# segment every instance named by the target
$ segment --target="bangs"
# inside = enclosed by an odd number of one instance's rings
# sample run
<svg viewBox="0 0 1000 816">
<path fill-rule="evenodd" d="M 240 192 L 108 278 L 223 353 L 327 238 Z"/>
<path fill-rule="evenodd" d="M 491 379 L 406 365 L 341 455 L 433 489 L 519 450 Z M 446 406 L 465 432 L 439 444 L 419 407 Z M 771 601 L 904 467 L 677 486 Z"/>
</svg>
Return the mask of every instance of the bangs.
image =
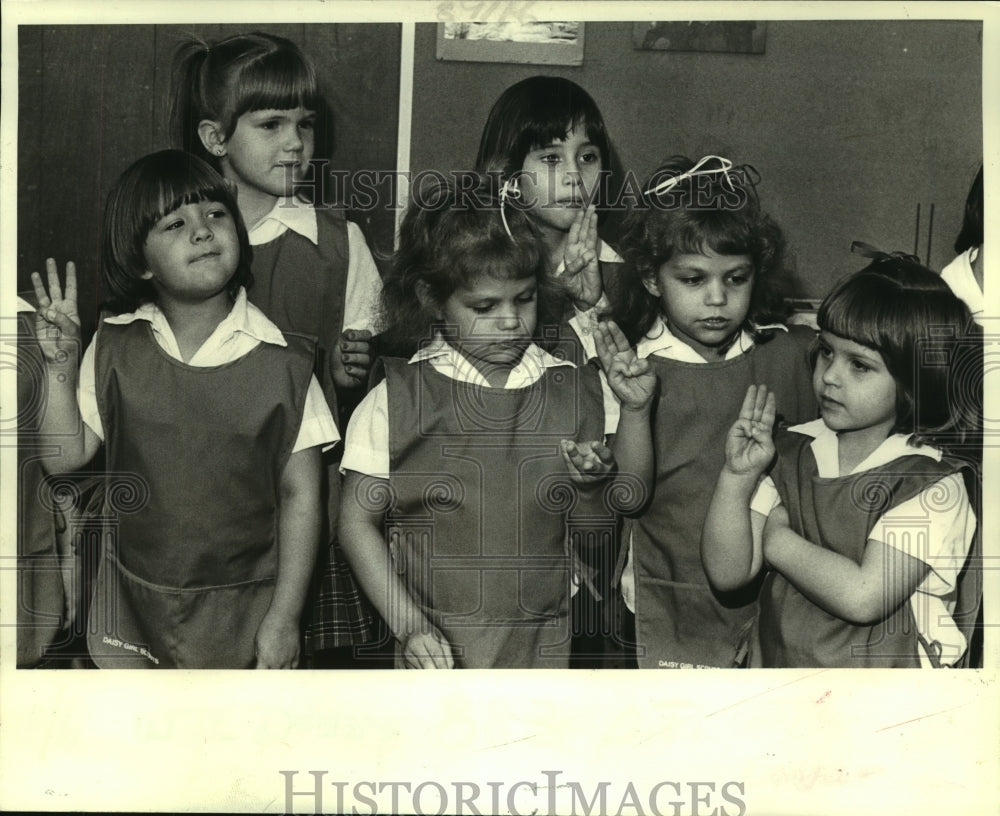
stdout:
<svg viewBox="0 0 1000 816">
<path fill-rule="evenodd" d="M 134 190 L 134 211 L 137 218 L 135 234 L 145 236 L 157 221 L 182 206 L 203 201 L 214 201 L 225 205 L 233 215 L 238 214 L 237 204 L 223 178 L 199 161 L 194 161 L 182 155 L 172 156 L 161 162 L 150 162 L 135 181 Z"/>
<path fill-rule="evenodd" d="M 514 242 L 504 233 L 484 237 L 476 236 L 456 251 L 453 257 L 454 267 L 461 281 L 467 285 L 478 278 L 486 276 L 501 281 L 544 277 L 545 263 L 536 241 L 520 239 Z"/>
<path fill-rule="evenodd" d="M 233 111 L 234 119 L 248 112 L 267 109 L 284 110 L 300 107 L 316 111 L 319 97 L 316 77 L 311 65 L 304 62 L 293 53 L 286 51 L 277 51 L 263 55 L 245 66 L 238 80 L 238 97 L 234 100 Z"/>
<path fill-rule="evenodd" d="M 602 116 L 596 104 L 584 90 L 570 81 L 555 77 L 540 77 L 532 84 L 531 93 L 526 93 L 521 102 L 523 106 L 517 118 L 518 135 L 517 148 L 521 163 L 529 151 L 545 147 L 557 141 L 564 141 L 572 129 L 582 130 L 589 141 L 600 150 L 603 164 L 607 167 L 610 161 L 610 146 Z"/>
<path fill-rule="evenodd" d="M 518 151 L 522 157 L 532 151 L 566 140 L 571 130 L 583 130 L 589 143 L 593 144 L 601 152 L 602 164 L 606 167 L 609 163 L 609 150 L 606 132 L 595 108 L 591 115 L 584 111 L 574 111 L 565 105 L 561 111 L 557 108 L 546 108 L 537 112 L 539 117 L 533 117 L 529 125 L 521 134 L 518 146 Z"/>
<path fill-rule="evenodd" d="M 528 152 L 566 139 L 570 130 L 582 130 L 588 141 L 599 150 L 604 168 L 610 168 L 610 143 L 600 110 L 588 93 L 571 80 L 561 77 L 539 75 L 526 78 L 506 89 L 493 105 L 481 136 L 475 166 L 480 173 L 497 173 L 508 176 L 521 170 Z"/>
<path fill-rule="evenodd" d="M 211 200 L 226 207 L 233 219 L 240 247 L 239 264 L 229 283 L 230 294 L 234 296 L 239 286 L 251 286 L 250 251 L 246 231 L 234 195 L 223 178 L 199 158 L 180 150 L 163 150 L 139 159 L 125 170 L 109 193 L 102 218 L 101 245 L 101 270 L 109 299 L 106 305 L 116 314 L 132 311 L 143 303 L 156 301 L 156 289 L 142 274 L 147 269 L 145 245 L 151 229 L 164 216 L 185 205 Z"/>
<path fill-rule="evenodd" d="M 884 292 L 876 292 L 874 286 L 856 285 L 831 294 L 823 303 L 817 315 L 817 322 L 820 329 L 880 352 L 885 348 L 885 335 L 883 331 L 889 317 L 889 312 L 894 311 L 884 299 Z"/>
<path fill-rule="evenodd" d="M 732 211 L 718 210 L 691 211 L 684 214 L 688 217 L 681 218 L 675 235 L 669 236 L 668 240 L 675 251 L 687 254 L 703 254 L 709 249 L 721 255 L 753 255 L 755 250 L 753 231 L 749 222 Z"/>
</svg>

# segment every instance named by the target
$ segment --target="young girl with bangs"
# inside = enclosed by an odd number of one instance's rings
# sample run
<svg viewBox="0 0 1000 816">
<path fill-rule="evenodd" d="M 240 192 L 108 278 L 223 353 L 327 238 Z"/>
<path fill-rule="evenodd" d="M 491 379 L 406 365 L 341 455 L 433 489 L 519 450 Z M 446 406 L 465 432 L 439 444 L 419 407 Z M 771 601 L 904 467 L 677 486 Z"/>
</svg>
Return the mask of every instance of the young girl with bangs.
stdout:
<svg viewBox="0 0 1000 816">
<path fill-rule="evenodd" d="M 171 123 L 177 145 L 211 163 L 235 188 L 253 251 L 253 285 L 247 295 L 279 328 L 317 337 L 316 375 L 341 428 L 361 395 L 371 363 L 371 332 L 375 323 L 381 279 L 359 226 L 345 219 L 342 208 L 303 197 L 304 183 L 322 170 L 310 165 L 316 147 L 314 127 L 322 104 L 313 64 L 293 42 L 274 35 L 254 31 L 210 43 L 194 40 L 181 44 L 175 52 L 171 98 Z M 371 617 L 333 538 L 339 494 L 336 450 L 326 454 L 327 529 L 330 546 L 321 559 L 318 592 L 307 633 L 307 646 L 311 654 L 350 647 L 370 640 Z"/>
<path fill-rule="evenodd" d="M 613 452 L 602 442 L 607 426 L 601 380 L 593 366 L 575 363 L 556 340 L 541 341 L 540 327 L 562 312 L 547 283 L 545 250 L 522 212 L 461 203 L 454 190 L 440 189 L 409 209 L 401 227 L 400 245 L 384 290 L 384 323 L 393 348 L 410 348 L 411 358 L 384 358 L 385 379 L 361 403 L 348 426 L 342 467 L 346 473 L 339 534 L 359 581 L 391 628 L 397 643 L 397 666 L 414 668 L 561 668 L 570 664 L 569 604 L 576 549 L 586 536 L 575 520 L 608 514 L 605 494 L 613 466 L 642 480 L 650 467 L 648 433 L 652 378 L 643 363 L 633 360 L 623 337 L 602 333 L 599 349 L 611 383 L 623 405 L 620 426 L 632 432 Z"/>
<path fill-rule="evenodd" d="M 491 109 L 482 134 L 476 161 L 476 171 L 492 176 L 513 207 L 526 212 L 541 236 L 546 252 L 546 273 L 564 287 L 578 312 L 590 310 L 600 301 L 605 285 L 605 273 L 614 278 L 612 264 L 621 263 L 621 258 L 599 238 L 597 231 L 611 159 L 611 143 L 600 110 L 587 92 L 573 81 L 555 76 L 531 76 L 506 89 Z"/>
<path fill-rule="evenodd" d="M 808 352 L 813 332 L 803 327 L 787 327 L 780 323 L 780 301 L 775 290 L 783 244 L 778 226 L 761 210 L 748 169 L 734 168 L 729 160 L 709 155 L 697 163 L 678 156 L 661 165 L 644 186 L 643 199 L 626 220 L 619 246 L 627 262 L 612 313 L 639 357 L 648 361 L 660 380 L 653 418 L 656 471 L 652 497 L 638 517 L 626 520 L 618 571 L 624 603 L 635 615 L 636 656 L 640 667 L 724 667 L 736 665 L 739 634 L 755 617 L 756 585 L 725 593 L 712 590 L 701 564 L 699 545 L 710 496 L 723 456 L 717 441 L 723 438 L 749 383 L 772 382 L 783 419 L 794 423 L 816 415 L 810 387 Z"/>
<path fill-rule="evenodd" d="M 611 168 L 611 144 L 601 112 L 589 93 L 569 79 L 553 76 L 531 76 L 507 88 L 493 106 L 483 129 L 475 169 L 492 177 L 508 206 L 525 212 L 541 237 L 545 250 L 544 276 L 564 291 L 571 305 L 563 314 L 554 315 L 548 329 L 571 341 L 565 351 L 582 364 L 584 349 L 592 349 L 598 313 L 608 302 L 604 292 L 615 287 L 622 258 L 598 236 L 598 226 L 604 215 Z M 575 665 L 582 667 L 621 667 L 625 662 L 613 598 L 611 580 L 618 551 L 616 535 L 611 547 L 584 554 L 592 592 L 581 592 L 574 597 Z M 574 341 L 585 338 L 583 346 Z"/>
<path fill-rule="evenodd" d="M 138 160 L 121 175 L 109 195 L 102 223 L 102 273 L 114 314 L 104 320 L 77 370 L 80 324 L 77 312 L 75 267 L 68 263 L 64 291 L 54 261 L 48 260 L 47 287 L 36 272 L 32 277 L 38 303 L 37 336 L 46 361 L 48 396 L 42 434 L 60 454 L 45 461 L 50 472 L 74 470 L 88 463 L 103 443 L 109 476 L 107 500 L 118 521 L 115 534 L 107 540 L 91 608 L 88 643 L 93 661 L 103 668 L 295 668 L 300 656 L 300 620 L 318 545 L 320 510 L 320 449 L 340 439 L 312 368 L 314 340 L 279 329 L 245 298 L 250 275 L 247 235 L 227 182 L 203 162 L 181 151 L 161 151 Z"/>
<path fill-rule="evenodd" d="M 958 462 L 943 454 L 939 445 L 958 442 L 975 421 L 975 401 L 968 398 L 959 360 L 974 338 L 965 336 L 972 316 L 936 274 L 906 256 L 882 256 L 864 269 L 842 280 L 825 299 L 818 313 L 819 336 L 812 382 L 822 418 L 773 434 L 774 396 L 766 385 L 751 386 L 726 441 L 726 460 L 718 478 L 701 546 L 706 570 L 713 584 L 724 591 L 737 589 L 765 572 L 751 664 L 767 667 L 921 667 L 957 665 L 966 653 L 968 625 L 975 617 L 975 604 L 969 604 L 961 576 L 977 528 Z M 973 610 L 969 620 L 955 619 L 956 603 Z"/>
</svg>

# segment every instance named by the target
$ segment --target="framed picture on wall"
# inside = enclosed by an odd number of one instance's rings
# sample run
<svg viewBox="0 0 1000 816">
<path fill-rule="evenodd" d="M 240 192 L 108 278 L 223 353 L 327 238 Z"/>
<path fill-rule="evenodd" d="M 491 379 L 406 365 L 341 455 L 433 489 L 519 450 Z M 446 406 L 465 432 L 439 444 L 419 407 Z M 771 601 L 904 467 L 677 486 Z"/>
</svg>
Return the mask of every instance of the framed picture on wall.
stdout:
<svg viewBox="0 0 1000 816">
<path fill-rule="evenodd" d="M 633 47 L 640 50 L 655 50 L 762 54 L 765 50 L 766 22 L 756 21 L 700 21 L 678 22 L 652 21 L 633 23 Z"/>
<path fill-rule="evenodd" d="M 458 22 L 437 24 L 437 59 L 442 60 L 560 65 L 582 65 L 583 59 L 584 24 L 580 22 Z"/>
</svg>

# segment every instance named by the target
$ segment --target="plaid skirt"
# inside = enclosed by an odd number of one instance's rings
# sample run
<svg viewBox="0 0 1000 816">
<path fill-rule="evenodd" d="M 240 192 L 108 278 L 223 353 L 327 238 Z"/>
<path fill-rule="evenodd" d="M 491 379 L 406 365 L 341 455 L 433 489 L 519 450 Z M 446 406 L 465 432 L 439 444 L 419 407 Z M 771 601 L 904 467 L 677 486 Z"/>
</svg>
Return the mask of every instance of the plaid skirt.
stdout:
<svg viewBox="0 0 1000 816">
<path fill-rule="evenodd" d="M 328 649 L 372 643 L 375 613 L 370 603 L 359 588 L 343 552 L 335 539 L 318 562 L 305 628 L 305 653 L 309 655 Z"/>
</svg>

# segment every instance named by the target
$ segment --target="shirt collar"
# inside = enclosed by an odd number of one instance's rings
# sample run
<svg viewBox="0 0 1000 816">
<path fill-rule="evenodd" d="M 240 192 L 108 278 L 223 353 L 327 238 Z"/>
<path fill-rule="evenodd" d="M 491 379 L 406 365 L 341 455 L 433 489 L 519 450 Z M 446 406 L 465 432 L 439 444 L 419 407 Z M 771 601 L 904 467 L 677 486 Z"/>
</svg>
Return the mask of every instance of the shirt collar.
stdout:
<svg viewBox="0 0 1000 816">
<path fill-rule="evenodd" d="M 599 262 L 610 263 L 624 263 L 623 258 L 608 244 L 601 239 L 598 239 L 598 258 Z"/>
<path fill-rule="evenodd" d="M 824 478 L 835 478 L 840 476 L 838 455 L 839 451 L 838 436 L 821 418 L 791 427 L 788 430 L 813 437 L 810 447 L 817 463 L 818 475 Z M 907 455 L 922 455 L 939 462 L 942 456 L 941 451 L 933 446 L 908 444 L 912 434 L 892 434 L 850 473 L 859 473 L 879 467 Z"/>
<path fill-rule="evenodd" d="M 255 306 L 248 301 L 245 289 L 241 286 L 230 312 L 219 324 L 213 332 L 213 336 L 228 336 L 238 333 L 246 334 L 259 341 L 283 347 L 287 344 L 280 330 Z M 143 304 L 135 311 L 105 318 L 106 323 L 118 325 L 125 325 L 140 320 L 144 320 L 150 323 L 154 331 L 174 341 L 173 332 L 163 312 L 156 303 L 149 302 Z"/>
<path fill-rule="evenodd" d="M 482 384 L 486 383 L 485 379 L 476 367 L 460 352 L 438 334 L 432 342 L 417 351 L 409 360 L 410 364 L 433 360 L 436 368 L 449 370 L 457 380 Z M 520 362 L 512 369 L 508 379 L 508 383 L 532 381 L 536 378 L 530 375 L 551 367 L 564 366 L 576 367 L 574 363 L 568 360 L 559 359 L 532 342 L 525 350 Z"/>
<path fill-rule="evenodd" d="M 704 363 L 708 362 L 693 348 L 675 336 L 662 318 L 657 317 L 653 325 L 644 337 L 637 343 L 637 357 L 644 358 L 654 355 L 667 359 L 695 363 Z M 727 351 L 723 359 L 728 360 L 733 359 L 749 351 L 754 345 L 753 337 L 748 331 L 741 330 L 740 335 Z M 787 327 L 781 324 L 755 327 L 759 330 L 782 330 L 787 331 Z"/>
<path fill-rule="evenodd" d="M 289 229 L 312 242 L 314 245 L 318 245 L 318 229 L 316 213 L 312 205 L 294 196 L 279 198 L 270 212 L 248 231 L 250 245 L 255 246 L 270 242 L 280 236 Z"/>
</svg>

